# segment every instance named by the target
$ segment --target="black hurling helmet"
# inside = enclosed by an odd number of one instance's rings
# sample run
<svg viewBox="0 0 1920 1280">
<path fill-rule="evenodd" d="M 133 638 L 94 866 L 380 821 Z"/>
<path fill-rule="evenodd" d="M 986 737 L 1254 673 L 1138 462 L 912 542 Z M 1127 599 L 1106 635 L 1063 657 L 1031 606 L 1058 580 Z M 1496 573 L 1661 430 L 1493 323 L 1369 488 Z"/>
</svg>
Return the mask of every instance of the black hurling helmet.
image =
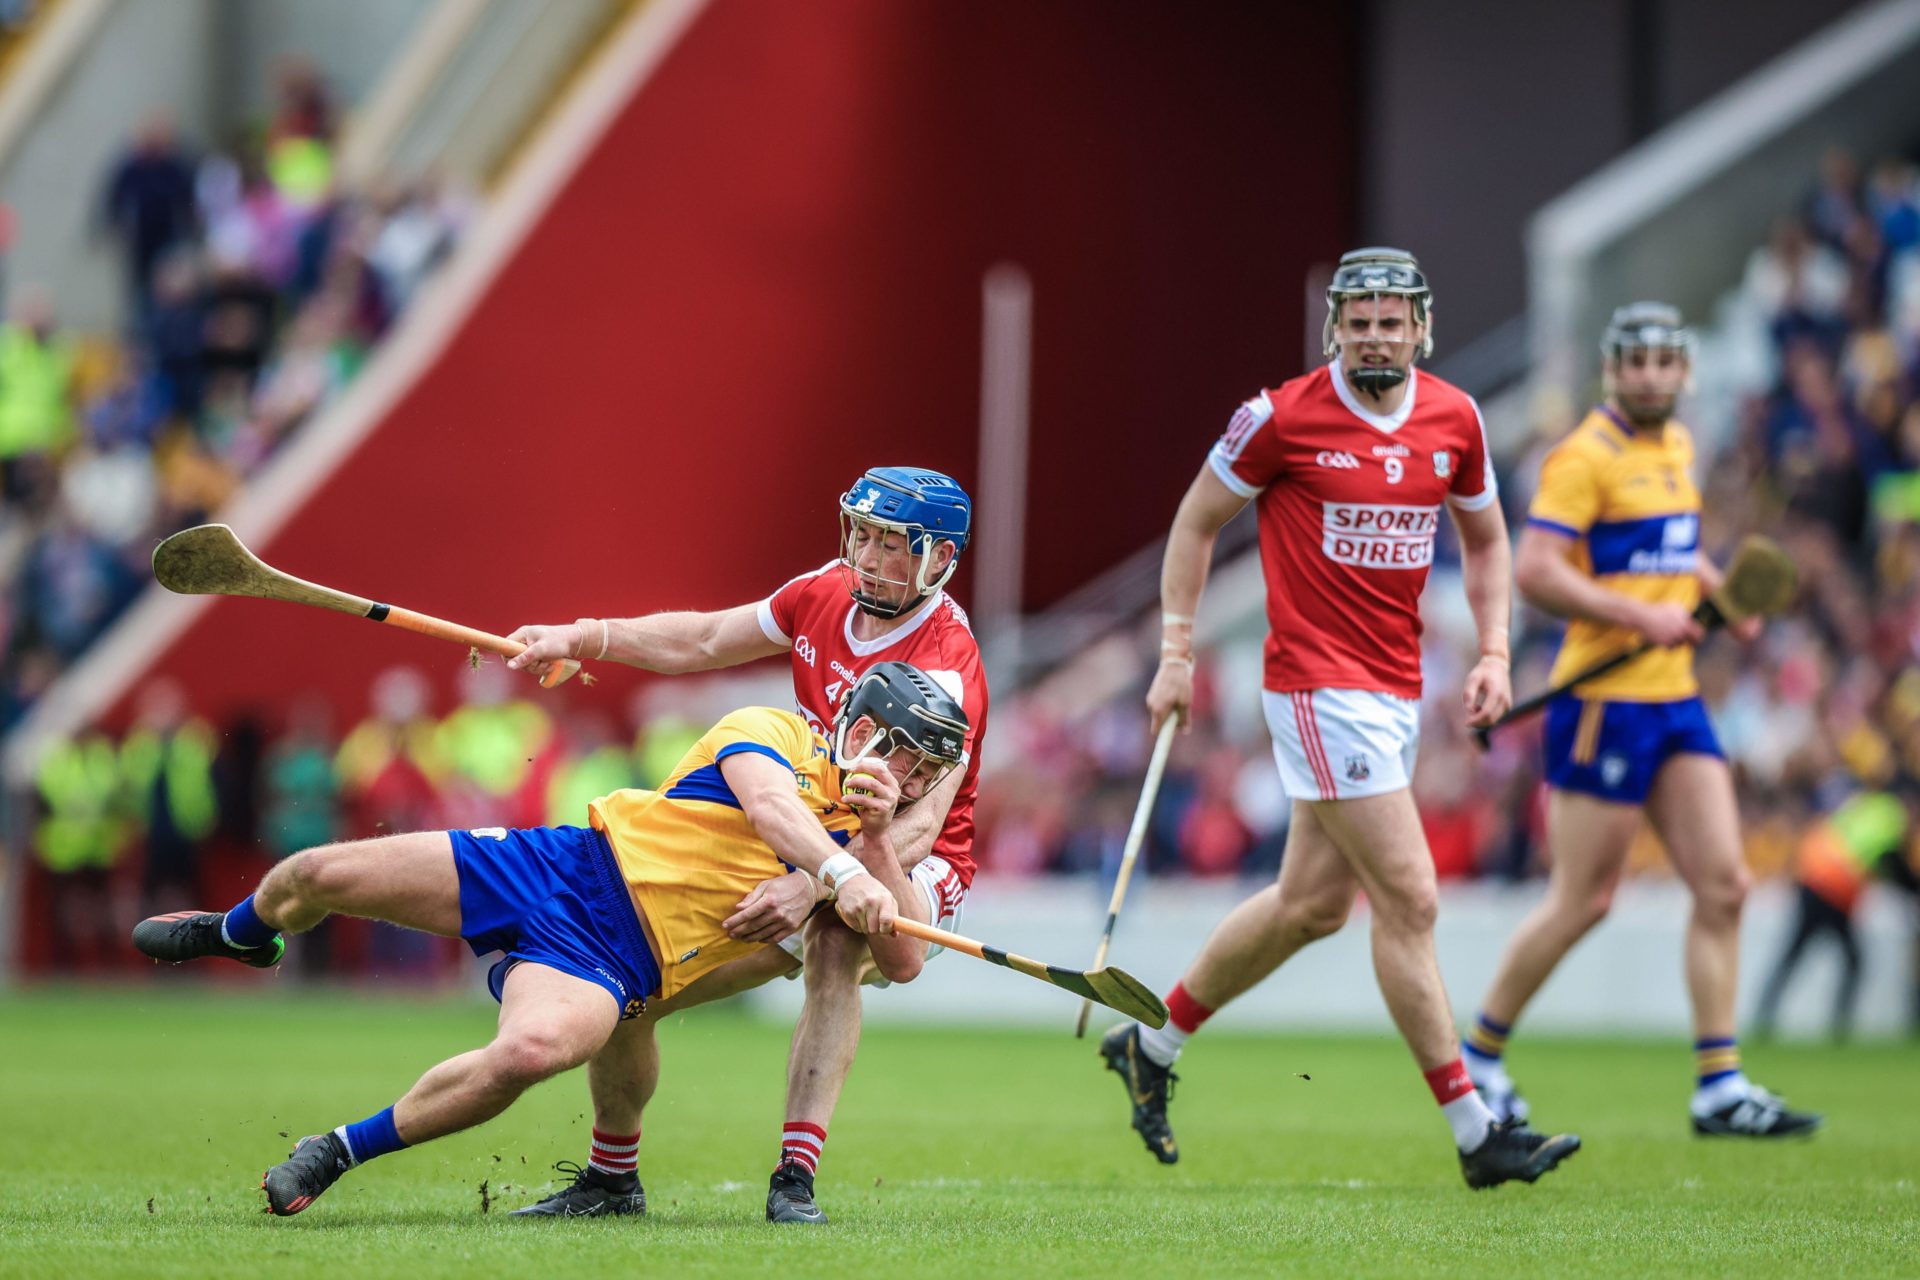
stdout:
<svg viewBox="0 0 1920 1280">
<path fill-rule="evenodd" d="M 914 772 L 926 779 L 923 793 L 932 791 L 961 760 L 969 721 L 960 703 L 921 669 L 899 661 L 885 661 L 867 670 L 847 693 L 836 716 L 832 746 L 836 762 L 844 766 L 868 754 L 887 756 L 902 748 L 912 749 L 923 761 Z M 877 726 L 872 736 L 863 743 L 849 743 L 850 728 L 864 716 Z M 904 809 L 912 800 L 903 795 L 899 806 Z"/>
<path fill-rule="evenodd" d="M 1327 289 L 1327 314 L 1323 326 L 1323 356 L 1333 360 L 1339 352 L 1337 325 L 1342 302 L 1366 297 L 1403 296 L 1410 299 L 1413 320 L 1426 329 L 1416 355 L 1427 358 L 1432 352 L 1432 292 L 1414 256 L 1407 251 L 1386 247 L 1369 247 L 1348 252 L 1342 256 Z M 1406 379 L 1404 368 L 1365 368 L 1349 372 L 1348 378 L 1357 391 L 1378 395 Z"/>
<path fill-rule="evenodd" d="M 1644 349 L 1675 349 L 1691 359 L 1694 335 L 1684 325 L 1681 313 L 1677 307 L 1662 302 L 1642 301 L 1616 308 L 1601 339 L 1602 355 L 1609 360 L 1616 360 L 1626 351 Z"/>
</svg>

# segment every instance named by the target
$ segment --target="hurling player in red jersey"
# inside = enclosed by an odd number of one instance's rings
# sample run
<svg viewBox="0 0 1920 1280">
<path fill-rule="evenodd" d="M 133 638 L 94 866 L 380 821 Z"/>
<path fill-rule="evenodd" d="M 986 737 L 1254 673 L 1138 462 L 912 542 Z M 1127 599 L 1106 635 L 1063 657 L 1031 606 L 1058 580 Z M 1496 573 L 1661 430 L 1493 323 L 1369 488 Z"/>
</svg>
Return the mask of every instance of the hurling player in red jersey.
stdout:
<svg viewBox="0 0 1920 1280">
<path fill-rule="evenodd" d="M 1509 547 L 1477 406 L 1468 395 L 1414 368 L 1415 357 L 1431 352 L 1430 291 L 1413 257 L 1400 250 L 1366 249 L 1344 255 L 1328 290 L 1327 365 L 1244 403 L 1185 495 L 1171 529 L 1162 576 L 1163 654 L 1147 698 L 1155 730 L 1169 716 L 1185 717 L 1192 700 L 1192 628 L 1218 531 L 1250 501 L 1255 501 L 1269 615 L 1263 700 L 1280 774 L 1294 811 L 1278 882 L 1240 905 L 1219 925 L 1167 1000 L 1172 1020 L 1161 1031 L 1124 1023 L 1103 1039 L 1102 1056 L 1127 1084 L 1136 1129 L 1163 1164 L 1178 1158 L 1166 1111 L 1171 1068 L 1185 1040 L 1217 1009 L 1263 980 L 1303 946 L 1340 929 L 1361 889 L 1371 905 L 1373 965 L 1387 1006 L 1450 1124 L 1469 1186 L 1537 1178 L 1579 1147 L 1577 1137 L 1542 1137 L 1519 1123 L 1498 1124 L 1467 1077 L 1434 950 L 1436 876 L 1409 787 L 1418 745 L 1421 674 L 1419 601 L 1443 507 L 1461 536 L 1466 590 L 1480 637 L 1481 656 L 1466 680 L 1462 709 L 1470 725 L 1489 725 L 1509 707 Z"/>
<path fill-rule="evenodd" d="M 975 749 L 987 720 L 987 690 L 978 647 L 965 613 L 944 590 L 969 539 L 971 504 L 962 487 L 940 472 L 887 466 L 867 471 L 840 500 L 841 558 L 787 582 L 769 598 L 710 613 L 680 612 L 519 628 L 511 636 L 529 647 L 507 665 L 541 677 L 560 659 L 615 660 L 663 674 L 713 670 L 786 652 L 791 662 L 798 711 L 819 731 L 831 728 L 841 696 L 872 665 L 889 660 L 913 663 L 961 703 L 969 723 L 962 768 L 893 822 L 890 834 L 911 883 L 919 889 L 918 919 L 951 928 L 974 874 L 972 810 L 980 767 Z M 653 1027 L 666 1014 L 744 991 L 805 966 L 805 998 L 788 1065 L 786 1124 L 766 1206 L 769 1221 L 824 1224 L 812 1187 L 829 1121 L 858 1047 L 861 1014 L 860 983 L 877 979 L 865 939 L 837 923 L 830 910 L 807 922 L 825 892 L 813 878 L 797 872 L 760 885 L 725 924 L 734 938 L 775 943 L 719 968 L 622 1027 L 587 1066 L 595 1116 L 591 1159 L 572 1184 L 518 1214 L 573 1216 L 644 1212 L 636 1160 L 642 1111 L 658 1086 L 659 1058 Z"/>
</svg>

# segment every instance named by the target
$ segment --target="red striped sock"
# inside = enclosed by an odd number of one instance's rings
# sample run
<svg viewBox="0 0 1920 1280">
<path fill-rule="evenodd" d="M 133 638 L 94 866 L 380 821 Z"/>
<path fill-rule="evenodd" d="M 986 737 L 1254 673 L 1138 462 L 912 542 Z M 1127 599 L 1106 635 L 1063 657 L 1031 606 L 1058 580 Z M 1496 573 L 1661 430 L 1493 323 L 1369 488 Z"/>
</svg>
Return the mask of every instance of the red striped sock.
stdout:
<svg viewBox="0 0 1920 1280">
<path fill-rule="evenodd" d="M 1163 1067 L 1171 1067 L 1183 1048 L 1185 1040 L 1216 1012 L 1195 1000 L 1185 989 L 1183 983 L 1177 983 L 1165 1000 L 1170 1014 L 1167 1025 L 1158 1029 L 1142 1027 L 1139 1033 L 1139 1043 L 1141 1050 L 1149 1060 Z"/>
<path fill-rule="evenodd" d="M 1178 983 L 1169 993 L 1166 1001 L 1170 1023 L 1187 1035 L 1194 1034 L 1216 1011 L 1201 1004 L 1190 996 L 1182 983 Z"/>
<path fill-rule="evenodd" d="M 806 1121 L 790 1120 L 784 1125 L 780 1163 L 795 1162 L 803 1166 L 810 1176 L 816 1173 L 826 1137 L 826 1128 Z"/>
<path fill-rule="evenodd" d="M 1451 1062 L 1423 1073 L 1437 1103 L 1444 1107 L 1465 1095 L 1474 1091 L 1474 1086 L 1462 1059 L 1458 1057 Z"/>
<path fill-rule="evenodd" d="M 589 1167 L 611 1175 L 618 1176 L 637 1173 L 637 1150 L 640 1138 L 639 1131 L 629 1135 L 609 1134 L 595 1127 L 592 1131 L 592 1142 Z"/>
</svg>

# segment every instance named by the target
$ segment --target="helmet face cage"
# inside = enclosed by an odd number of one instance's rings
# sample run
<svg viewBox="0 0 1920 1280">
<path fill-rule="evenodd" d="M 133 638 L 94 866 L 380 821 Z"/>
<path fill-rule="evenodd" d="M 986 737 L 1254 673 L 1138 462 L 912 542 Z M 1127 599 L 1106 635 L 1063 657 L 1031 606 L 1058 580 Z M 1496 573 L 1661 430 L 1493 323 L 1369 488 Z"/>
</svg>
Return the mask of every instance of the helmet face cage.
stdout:
<svg viewBox="0 0 1920 1280">
<path fill-rule="evenodd" d="M 904 785 L 920 779 L 922 796 L 934 790 L 960 762 L 968 726 L 965 714 L 951 697 L 925 673 L 905 663 L 887 662 L 870 669 L 846 692 L 836 717 L 832 744 L 835 762 L 845 767 L 863 756 L 877 755 L 890 760 L 899 750 L 911 751 L 916 761 L 904 780 L 898 808 L 903 810 L 920 797 L 905 795 Z M 873 731 L 861 742 L 850 742 L 852 728 L 863 716 L 873 723 Z"/>
<path fill-rule="evenodd" d="M 931 577 L 934 549 L 939 539 L 920 526 L 881 520 L 854 510 L 843 497 L 840 507 L 840 563 L 843 580 L 850 594 L 862 610 L 879 617 L 890 618 L 905 612 L 942 588 L 951 577 L 958 564 L 958 549 L 942 571 Z M 896 579 L 880 573 L 870 572 L 865 575 L 889 586 L 901 588 L 901 598 L 896 602 L 887 602 L 860 588 L 861 571 L 855 567 L 856 538 L 863 527 L 869 531 L 897 533 L 906 539 L 912 563 L 907 579 Z"/>
<path fill-rule="evenodd" d="M 1323 326 L 1323 355 L 1330 360 L 1339 354 L 1338 322 L 1343 301 L 1400 296 L 1410 300 L 1413 321 L 1424 329 L 1416 355 L 1427 358 L 1432 355 L 1431 291 L 1413 255 L 1397 249 L 1376 248 L 1352 251 L 1342 257 L 1327 290 L 1328 311 Z"/>
</svg>

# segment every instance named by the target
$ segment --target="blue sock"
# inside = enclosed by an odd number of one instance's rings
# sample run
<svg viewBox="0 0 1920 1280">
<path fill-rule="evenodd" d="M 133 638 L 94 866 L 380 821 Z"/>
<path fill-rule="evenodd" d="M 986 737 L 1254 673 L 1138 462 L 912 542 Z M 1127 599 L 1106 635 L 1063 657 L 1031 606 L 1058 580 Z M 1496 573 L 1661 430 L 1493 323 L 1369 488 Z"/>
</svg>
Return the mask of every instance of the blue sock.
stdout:
<svg viewBox="0 0 1920 1280">
<path fill-rule="evenodd" d="M 225 913 L 222 928 L 223 937 L 230 945 L 246 948 L 262 947 L 270 944 L 279 932 L 261 920 L 255 909 L 253 894 Z"/>
<path fill-rule="evenodd" d="M 1462 1041 L 1463 1055 L 1485 1063 L 1498 1064 L 1502 1059 L 1506 1042 L 1511 1032 L 1511 1026 L 1492 1019 L 1482 1012 L 1477 1018 L 1474 1026 Z"/>
<path fill-rule="evenodd" d="M 377 1157 L 403 1149 L 409 1145 L 398 1135 L 392 1106 L 364 1120 L 338 1128 L 334 1131 L 346 1144 L 353 1163 L 357 1165 Z"/>
</svg>

